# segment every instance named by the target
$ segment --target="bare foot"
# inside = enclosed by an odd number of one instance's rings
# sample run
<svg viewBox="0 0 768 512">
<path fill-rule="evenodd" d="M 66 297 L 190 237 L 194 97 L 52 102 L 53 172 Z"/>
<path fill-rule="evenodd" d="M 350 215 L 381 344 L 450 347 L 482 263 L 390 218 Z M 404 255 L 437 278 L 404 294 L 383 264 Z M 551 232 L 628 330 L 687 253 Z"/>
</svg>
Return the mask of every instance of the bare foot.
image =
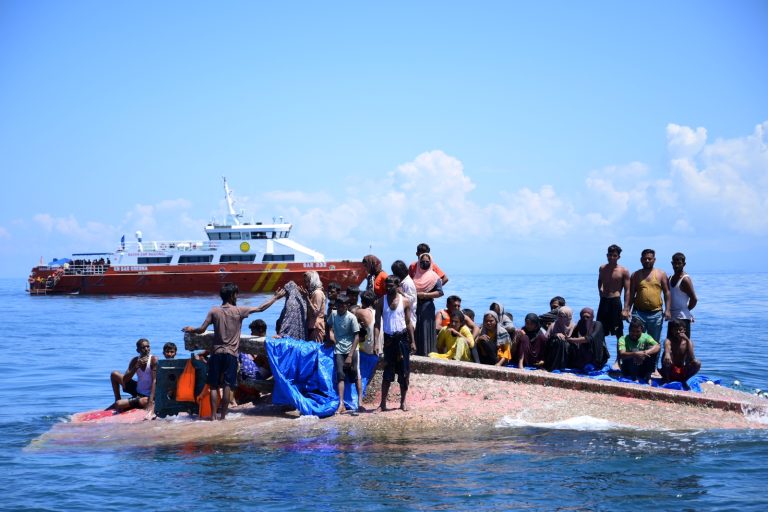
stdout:
<svg viewBox="0 0 768 512">
<path fill-rule="evenodd" d="M 387 405 L 384 403 L 383 403 L 379 405 L 379 407 L 375 410 L 378 411 L 384 412 L 388 410 Z"/>
<path fill-rule="evenodd" d="M 400 408 L 402 411 L 407 412 L 409 410 L 408 406 L 404 403 L 401 403 Z"/>
</svg>

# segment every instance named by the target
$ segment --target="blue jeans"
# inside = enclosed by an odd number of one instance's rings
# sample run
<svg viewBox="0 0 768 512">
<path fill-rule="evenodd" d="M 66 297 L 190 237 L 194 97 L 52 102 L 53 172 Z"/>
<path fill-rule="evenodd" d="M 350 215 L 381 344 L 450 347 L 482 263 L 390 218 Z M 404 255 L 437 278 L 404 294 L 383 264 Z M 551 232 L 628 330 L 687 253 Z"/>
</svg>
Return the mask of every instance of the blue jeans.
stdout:
<svg viewBox="0 0 768 512">
<path fill-rule="evenodd" d="M 634 310 L 632 316 L 640 319 L 645 324 L 645 332 L 649 334 L 654 340 L 661 344 L 664 341 L 660 339 L 663 323 L 663 311 L 659 310 L 654 312 L 646 312 Z"/>
</svg>

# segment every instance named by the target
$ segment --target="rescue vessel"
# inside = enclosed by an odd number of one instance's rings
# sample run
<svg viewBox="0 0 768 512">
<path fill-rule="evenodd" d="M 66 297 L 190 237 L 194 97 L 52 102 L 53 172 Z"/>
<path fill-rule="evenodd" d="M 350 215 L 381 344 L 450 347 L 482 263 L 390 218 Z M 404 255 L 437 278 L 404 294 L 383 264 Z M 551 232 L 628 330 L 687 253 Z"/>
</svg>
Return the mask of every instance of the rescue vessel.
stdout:
<svg viewBox="0 0 768 512">
<path fill-rule="evenodd" d="M 302 274 L 309 270 L 317 271 L 325 285 L 330 282 L 337 282 L 343 287 L 360 284 L 367 275 L 361 261 L 327 261 L 323 254 L 304 246 L 289 238 L 292 224 L 276 219 L 271 223 L 242 222 L 243 214 L 235 212 L 231 191 L 224 177 L 224 189 L 228 210 L 226 224 L 219 224 L 214 220 L 204 227 L 206 239 L 197 241 L 143 241 L 141 232 L 136 232 L 136 241 L 126 242 L 124 235 L 118 247 L 113 252 L 76 253 L 69 258 L 55 259 L 47 265 L 41 264 L 33 268 L 28 279 L 28 292 L 33 295 L 66 294 L 168 294 L 217 293 L 223 283 L 231 282 L 239 286 L 241 293 L 270 293 L 292 280 L 302 285 Z"/>
</svg>

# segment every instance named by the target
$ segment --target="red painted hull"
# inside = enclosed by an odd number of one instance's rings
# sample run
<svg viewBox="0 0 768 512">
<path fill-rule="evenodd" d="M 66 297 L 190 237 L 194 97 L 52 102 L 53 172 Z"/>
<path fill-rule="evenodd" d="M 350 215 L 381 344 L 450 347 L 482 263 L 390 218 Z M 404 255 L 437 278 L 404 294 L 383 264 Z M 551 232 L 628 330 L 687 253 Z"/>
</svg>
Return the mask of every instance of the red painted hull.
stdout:
<svg viewBox="0 0 768 512">
<path fill-rule="evenodd" d="M 33 269 L 29 279 L 29 293 L 36 295 L 59 294 L 121 294 L 125 295 L 144 294 L 165 294 L 218 293 L 223 283 L 231 282 L 237 284 L 242 293 L 271 293 L 289 281 L 303 285 L 303 273 L 308 270 L 317 270 L 324 285 L 334 281 L 342 286 L 359 285 L 367 275 L 361 263 L 346 261 L 319 263 L 299 263 L 229 264 L 213 265 L 207 264 L 174 266 L 150 265 L 139 267 L 111 267 L 102 273 L 86 275 L 66 273 L 61 269 L 51 269 L 47 267 L 37 267 Z"/>
</svg>

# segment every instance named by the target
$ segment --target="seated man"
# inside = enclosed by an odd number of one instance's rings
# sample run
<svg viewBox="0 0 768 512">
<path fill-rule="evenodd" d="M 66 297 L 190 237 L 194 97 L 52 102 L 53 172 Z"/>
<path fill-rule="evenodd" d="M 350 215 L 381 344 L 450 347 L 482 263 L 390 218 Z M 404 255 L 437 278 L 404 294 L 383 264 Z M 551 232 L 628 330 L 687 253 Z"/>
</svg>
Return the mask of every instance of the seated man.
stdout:
<svg viewBox="0 0 768 512">
<path fill-rule="evenodd" d="M 439 333 L 441 329 L 449 325 L 451 321 L 451 311 L 461 311 L 461 297 L 454 295 L 450 295 L 446 301 L 446 308 L 437 312 L 435 318 L 435 323 L 436 331 Z"/>
<path fill-rule="evenodd" d="M 621 337 L 618 342 L 618 353 L 621 372 L 624 377 L 646 383 L 650 382 L 650 376 L 654 370 L 656 357 L 660 350 L 660 346 L 651 336 L 644 332 L 644 325 L 639 318 L 633 317 L 629 326 L 629 334 Z"/>
<path fill-rule="evenodd" d="M 174 359 L 177 353 L 177 347 L 175 343 L 171 342 L 167 342 L 163 347 L 163 354 L 166 359 Z"/>
<path fill-rule="evenodd" d="M 664 345 L 661 374 L 665 383 L 674 381 L 681 382 L 685 382 L 699 371 L 701 367 L 701 362 L 695 358 L 694 347 L 693 343 L 686 334 L 686 325 L 676 319 L 669 322 L 669 337 L 665 340 Z"/>
<path fill-rule="evenodd" d="M 136 341 L 136 350 L 139 355 L 132 358 L 125 373 L 121 374 L 118 370 L 111 373 L 111 380 L 115 401 L 108 409 L 116 409 L 120 411 L 136 408 L 142 408 L 148 411 L 147 418 L 151 418 L 153 414 L 157 366 L 157 358 L 150 353 L 150 342 L 143 338 Z M 122 399 L 120 391 L 121 386 L 123 391 L 131 395 L 130 399 Z M 135 374 L 138 380 L 132 380 Z"/>
<path fill-rule="evenodd" d="M 459 361 L 473 361 L 471 349 L 474 348 L 475 343 L 470 328 L 464 323 L 464 316 L 461 311 L 455 310 L 450 312 L 450 324 L 442 328 L 439 333 L 437 339 L 437 347 L 438 351 L 430 353 L 429 357 L 448 359 Z"/>
</svg>

